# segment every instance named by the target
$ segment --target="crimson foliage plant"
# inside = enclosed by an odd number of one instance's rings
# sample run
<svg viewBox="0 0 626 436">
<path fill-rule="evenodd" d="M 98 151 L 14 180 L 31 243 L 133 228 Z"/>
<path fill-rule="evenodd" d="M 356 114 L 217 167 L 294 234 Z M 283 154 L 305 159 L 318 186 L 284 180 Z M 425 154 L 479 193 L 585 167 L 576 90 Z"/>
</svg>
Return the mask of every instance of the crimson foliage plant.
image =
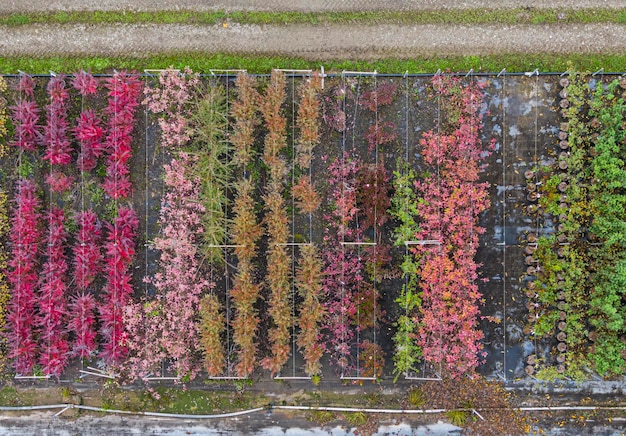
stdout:
<svg viewBox="0 0 626 436">
<path fill-rule="evenodd" d="M 96 165 L 96 159 L 101 156 L 104 150 L 104 145 L 102 140 L 105 132 L 100 117 L 91 109 L 84 109 L 80 114 L 73 130 L 74 138 L 80 143 L 80 152 L 77 161 L 78 166 L 81 171 L 90 171 L 94 169 Z M 82 70 L 75 74 L 71 84 L 79 93 L 83 99 L 87 96 L 97 92 L 98 81 L 89 73 Z"/>
<path fill-rule="evenodd" d="M 72 357 L 88 358 L 92 356 L 96 348 L 96 340 L 95 319 L 96 302 L 95 297 L 91 294 L 74 295 L 68 305 L 68 310 L 70 317 L 68 320 L 68 330 L 74 334 L 75 338 L 72 346 L 71 353 Z"/>
<path fill-rule="evenodd" d="M 41 126 L 38 126 L 40 111 L 34 98 L 34 81 L 29 75 L 21 75 L 18 87 L 19 94 L 19 98 L 15 106 L 11 106 L 12 116 L 14 127 L 14 135 L 15 139 L 10 144 L 27 151 L 35 151 L 41 137 Z"/>
<path fill-rule="evenodd" d="M 88 109 L 81 112 L 77 120 L 76 126 L 73 130 L 74 136 L 80 145 L 80 153 L 77 160 L 78 166 L 81 171 L 90 171 L 95 168 L 97 159 L 104 153 L 104 145 L 102 140 L 105 132 L 100 119 L 96 113 L 92 109 Z"/>
<path fill-rule="evenodd" d="M 95 300 L 92 293 L 90 293 L 90 288 L 102 267 L 102 255 L 100 250 L 101 224 L 94 212 L 89 209 L 77 215 L 78 232 L 73 250 L 74 260 L 74 283 L 77 288 L 78 292 L 72 299 L 69 305 L 69 330 L 74 333 L 75 338 L 72 349 L 72 355 L 86 358 L 92 355 L 96 347 L 95 314 Z"/>
<path fill-rule="evenodd" d="M 40 327 L 41 355 L 39 360 L 44 374 L 59 377 L 68 363 L 69 345 L 65 325 L 65 320 L 67 312 L 66 303 L 68 265 L 65 250 L 68 235 L 64 227 L 65 216 L 63 210 L 53 206 L 47 216 L 48 225 L 47 238 L 46 261 L 42 267 L 40 294 L 38 300 L 39 312 L 38 323 Z"/>
<path fill-rule="evenodd" d="M 374 89 L 363 92 L 360 96 L 359 100 L 359 104 L 372 112 L 376 112 L 379 107 L 391 105 L 395 96 L 397 89 L 397 84 L 390 82 L 385 82 L 381 84 L 377 83 Z"/>
<path fill-rule="evenodd" d="M 478 183 L 480 169 L 479 164 L 487 152 L 480 139 L 482 120 L 480 109 L 482 102 L 481 84 L 472 83 L 463 87 L 458 79 L 447 76 L 433 77 L 433 86 L 448 109 L 446 130 L 426 132 L 420 142 L 425 163 L 436 169 L 415 185 L 419 196 L 418 212 L 421 219 L 421 229 L 416 235 L 417 239 L 438 239 L 442 245 L 418 245 L 415 249 L 421 260 L 419 265 L 420 283 L 423 293 L 423 299 L 420 313 L 415 321 L 419 323 L 418 342 L 422 349 L 425 360 L 440 366 L 450 377 L 457 377 L 472 372 L 479 365 L 479 353 L 482 348 L 480 341 L 484 337 L 477 324 L 481 295 L 475 282 L 478 278 L 478 265 L 474 259 L 479 242 L 478 238 L 485 230 L 478 225 L 478 216 L 489 207 L 487 183 Z"/>
<path fill-rule="evenodd" d="M 116 72 L 112 77 L 107 79 L 105 85 L 108 90 L 108 106 L 106 110 L 109 117 L 105 142 L 105 147 L 108 154 L 106 176 L 103 187 L 106 193 L 113 199 L 126 198 L 130 194 L 131 186 L 128 162 L 132 155 L 131 141 L 134 124 L 134 115 L 139 102 L 138 98 L 142 90 L 141 83 L 137 78 L 124 72 Z"/>
<path fill-rule="evenodd" d="M 11 231 L 9 236 L 11 243 L 12 256 L 8 263 L 10 268 L 9 280 L 12 287 L 12 297 L 9 305 L 8 324 L 9 328 L 8 339 L 10 351 L 9 355 L 14 361 L 13 366 L 18 374 L 27 374 L 31 372 L 35 363 L 36 341 L 34 336 L 36 327 L 36 317 L 35 310 L 36 296 L 35 292 L 38 280 L 38 251 L 41 240 L 40 219 L 40 202 L 35 193 L 36 188 L 34 182 L 27 180 L 19 180 L 17 190 L 11 214 Z"/>
<path fill-rule="evenodd" d="M 76 73 L 75 72 L 72 82 L 72 86 L 78 91 L 81 96 L 85 96 L 97 93 L 98 82 L 97 79 L 93 77 L 90 73 L 82 70 Z"/>
<path fill-rule="evenodd" d="M 45 176 L 45 182 L 48 186 L 49 189 L 53 192 L 64 192 L 68 190 L 74 181 L 74 178 L 66 175 L 61 172 L 54 171 Z"/>
<path fill-rule="evenodd" d="M 129 267 L 135 253 L 135 238 L 139 223 L 135 211 L 125 207 L 120 207 L 113 223 L 107 223 L 108 236 L 105 245 L 105 260 L 104 269 L 106 276 L 106 282 L 104 288 L 104 301 L 100 308 L 101 332 L 104 343 L 103 350 L 101 355 L 107 364 L 117 364 L 127 355 L 127 349 L 125 342 L 127 337 L 122 318 L 123 309 L 132 294 L 131 278 Z"/>
<path fill-rule="evenodd" d="M 47 90 L 49 99 L 49 103 L 46 107 L 46 123 L 43 134 L 42 141 L 46 149 L 43 159 L 47 160 L 52 165 L 67 165 L 71 160 L 71 143 L 68 135 L 67 108 L 67 104 L 69 96 L 63 76 L 52 76 L 48 83 Z"/>
</svg>

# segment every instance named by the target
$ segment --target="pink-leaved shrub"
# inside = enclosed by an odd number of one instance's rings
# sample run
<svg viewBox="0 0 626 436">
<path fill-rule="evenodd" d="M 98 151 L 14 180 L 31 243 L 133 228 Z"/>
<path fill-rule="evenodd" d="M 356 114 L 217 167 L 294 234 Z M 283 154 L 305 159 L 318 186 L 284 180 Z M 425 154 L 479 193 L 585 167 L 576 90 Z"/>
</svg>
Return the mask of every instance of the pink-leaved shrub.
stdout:
<svg viewBox="0 0 626 436">
<path fill-rule="evenodd" d="M 63 209 L 53 206 L 47 215 L 48 229 L 46 235 L 47 246 L 45 251 L 46 259 L 41 272 L 41 283 L 38 301 L 39 310 L 38 323 L 40 327 L 40 349 L 41 353 L 39 361 L 44 374 L 59 378 L 68 362 L 69 348 L 66 329 L 67 300 L 66 302 L 68 265 L 65 250 L 68 234 L 64 227 L 65 217 Z"/>
<path fill-rule="evenodd" d="M 31 77 L 23 74 L 20 77 L 17 88 L 19 93 L 18 99 L 15 105 L 10 107 L 14 126 L 14 140 L 9 144 L 27 151 L 35 151 L 41 139 L 42 132 L 39 123 L 40 110 L 34 98 L 34 89 L 35 83 Z"/>
<path fill-rule="evenodd" d="M 196 320 L 200 297 L 210 289 L 210 282 L 199 273 L 198 240 L 202 232 L 201 218 L 205 210 L 198 200 L 199 180 L 190 176 L 189 170 L 195 159 L 180 151 L 177 158 L 165 167 L 165 183 L 167 190 L 164 197 L 159 220 L 161 227 L 160 236 L 154 239 L 155 248 L 160 252 L 160 269 L 150 280 L 157 292 L 156 299 L 143 304 L 130 305 L 125 312 L 125 319 L 129 329 L 130 369 L 133 378 L 142 378 L 159 369 L 162 359 L 169 358 L 177 376 L 193 379 L 201 367 L 199 359 L 199 332 Z"/>
<path fill-rule="evenodd" d="M 127 336 L 123 321 L 123 310 L 133 293 L 129 268 L 135 253 L 135 238 L 139 223 L 135 211 L 126 207 L 120 207 L 117 216 L 112 223 L 107 223 L 107 229 L 108 233 L 105 245 L 105 256 L 104 269 L 106 280 L 103 291 L 104 295 L 102 304 L 99 309 L 101 325 L 101 333 L 103 340 L 103 350 L 101 354 L 107 364 L 112 365 L 119 364 L 127 354 L 126 340 Z"/>
<path fill-rule="evenodd" d="M 75 244 L 73 248 L 74 283 L 78 292 L 72 297 L 69 306 L 69 313 L 68 328 L 74 335 L 71 354 L 84 359 L 92 356 L 96 348 L 95 312 L 96 302 L 91 289 L 95 279 L 102 268 L 102 254 L 100 250 L 101 224 L 95 213 L 91 210 L 87 210 L 77 215 L 78 230 Z"/>
<path fill-rule="evenodd" d="M 357 179 L 361 163 L 345 155 L 338 158 L 328 167 L 328 182 L 331 189 L 331 211 L 324 215 L 326 226 L 324 234 L 324 248 L 322 255 L 324 265 L 323 288 L 327 318 L 324 326 L 327 331 L 331 364 L 338 365 L 342 373 L 352 370 L 356 365 L 352 358 L 351 346 L 355 331 L 353 327 L 357 310 L 356 296 L 363 281 L 363 263 L 357 248 L 341 244 L 345 242 L 356 242 L 362 239 L 361 229 L 355 225 L 358 212 L 356 193 Z"/>
<path fill-rule="evenodd" d="M 86 109 L 79 114 L 76 125 L 73 130 L 74 136 L 79 143 L 80 147 L 80 151 L 77 162 L 80 171 L 91 171 L 96 167 L 97 159 L 104 153 L 104 146 L 103 139 L 105 132 L 100 119 L 96 113 L 90 109 Z"/>
<path fill-rule="evenodd" d="M 106 80 L 105 86 L 108 90 L 108 106 L 105 111 L 109 116 L 105 141 L 105 146 L 107 154 L 107 164 L 106 175 L 103 187 L 108 196 L 114 199 L 127 198 L 131 192 L 130 171 L 128 162 L 132 155 L 131 141 L 134 124 L 134 117 L 136 109 L 139 104 L 139 98 L 142 88 L 141 83 L 138 78 L 123 72 L 117 72 L 111 77 Z"/>
<path fill-rule="evenodd" d="M 30 374 L 35 363 L 36 349 L 37 344 L 35 336 L 36 324 L 35 306 L 36 302 L 36 290 L 38 282 L 39 250 L 39 245 L 41 241 L 40 202 L 36 195 L 36 187 L 33 181 L 27 180 L 19 180 L 17 187 L 16 194 L 11 211 L 11 230 L 9 235 L 11 250 L 11 256 L 9 262 L 10 273 L 8 275 L 12 290 L 12 295 L 8 309 L 8 335 L 9 357 L 13 359 L 13 366 L 18 374 Z"/>
<path fill-rule="evenodd" d="M 47 87 L 47 91 L 49 102 L 45 107 L 46 115 L 46 123 L 43 130 L 42 143 L 45 148 L 45 153 L 43 159 L 48 161 L 52 165 L 68 165 L 71 161 L 71 143 L 68 135 L 67 106 L 69 94 L 66 88 L 65 79 L 61 76 L 54 76 L 50 78 Z"/>
</svg>

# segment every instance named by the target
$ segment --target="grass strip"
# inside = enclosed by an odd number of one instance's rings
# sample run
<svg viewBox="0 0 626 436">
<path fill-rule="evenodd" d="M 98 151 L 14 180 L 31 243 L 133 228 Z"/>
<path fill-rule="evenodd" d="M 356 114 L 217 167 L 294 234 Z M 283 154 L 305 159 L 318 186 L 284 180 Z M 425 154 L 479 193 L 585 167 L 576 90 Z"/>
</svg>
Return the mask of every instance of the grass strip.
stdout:
<svg viewBox="0 0 626 436">
<path fill-rule="evenodd" d="M 144 23 L 163 24 L 172 23 L 213 25 L 227 22 L 232 23 L 264 25 L 311 24 L 380 24 L 384 23 L 405 24 L 519 24 L 578 23 L 609 23 L 626 24 L 626 8 L 616 9 L 591 8 L 587 9 L 553 9 L 516 8 L 512 9 L 477 9 L 455 10 L 337 12 L 319 12 L 315 13 L 293 12 L 233 12 L 167 11 L 145 12 L 109 11 L 92 11 L 29 13 L 0 14 L 0 25 L 16 26 L 46 23 L 66 24 L 71 23 L 100 24 L 123 23 Z"/>
<path fill-rule="evenodd" d="M 0 74 L 14 74 L 20 70 L 33 74 L 47 74 L 51 70 L 58 72 L 71 72 L 89 68 L 94 73 L 109 73 L 116 69 L 123 69 L 141 71 L 145 69 L 162 69 L 171 65 L 179 69 L 189 65 L 195 72 L 208 73 L 210 69 L 246 69 L 250 73 L 268 73 L 274 68 L 305 69 L 319 69 L 322 64 L 326 72 L 357 71 L 377 71 L 381 73 L 434 73 L 438 70 L 460 72 L 472 69 L 476 72 L 500 72 L 504 67 L 509 72 L 525 72 L 537 69 L 541 72 L 561 72 L 572 68 L 582 71 L 596 71 L 603 67 L 606 72 L 626 72 L 626 54 L 622 55 L 599 54 L 595 55 L 565 55 L 543 54 L 525 55 L 513 54 L 440 58 L 389 59 L 378 61 L 327 61 L 319 62 L 289 57 L 275 57 L 229 54 L 176 53 L 156 55 L 142 58 L 126 57 L 8 57 L 0 58 Z"/>
</svg>

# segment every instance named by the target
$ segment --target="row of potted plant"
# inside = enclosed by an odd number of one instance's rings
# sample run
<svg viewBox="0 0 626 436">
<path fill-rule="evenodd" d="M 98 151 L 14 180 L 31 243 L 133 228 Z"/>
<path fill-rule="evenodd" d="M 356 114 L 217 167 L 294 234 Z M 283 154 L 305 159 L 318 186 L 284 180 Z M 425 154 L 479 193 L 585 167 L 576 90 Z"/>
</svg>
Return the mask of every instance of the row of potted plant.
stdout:
<svg viewBox="0 0 626 436">
<path fill-rule="evenodd" d="M 477 285 L 479 264 L 474 260 L 479 243 L 478 236 L 485 231 L 478 223 L 480 214 L 489 207 L 487 183 L 479 183 L 480 165 L 488 149 L 481 140 L 482 117 L 481 110 L 483 100 L 482 83 L 473 81 L 463 86 L 459 78 L 438 74 L 432 80 L 432 88 L 442 110 L 440 117 L 441 123 L 433 130 L 426 132 L 420 141 L 423 161 L 431 168 L 424 178 L 415 182 L 418 197 L 417 212 L 420 219 L 418 231 L 414 236 L 417 241 L 433 241 L 412 246 L 412 251 L 419 259 L 418 272 L 422 299 L 418 315 L 412 318 L 417 325 L 417 342 L 421 349 L 425 360 L 452 378 L 473 372 L 480 362 L 482 331 L 477 327 L 481 296 Z"/>
<path fill-rule="evenodd" d="M 290 263 L 286 245 L 290 231 L 285 199 L 283 195 L 288 168 L 284 153 L 286 145 L 286 118 L 283 114 L 281 108 L 286 96 L 286 79 L 282 72 L 274 70 L 260 106 L 267 131 L 264 141 L 263 161 L 267 167 L 269 175 L 263 200 L 265 211 L 264 223 L 268 240 L 267 261 L 267 286 L 269 290 L 269 315 L 271 319 L 271 326 L 268 332 L 270 343 L 270 355 L 261 362 L 262 366 L 270 371 L 272 376 L 278 373 L 289 357 L 290 353 L 291 328 L 293 324 L 290 293 L 292 281 Z"/>
<path fill-rule="evenodd" d="M 557 373 L 576 378 L 586 378 L 586 368 L 592 369 L 602 376 L 608 377 L 624 373 L 624 344 L 620 337 L 624 331 L 624 312 L 621 300 L 621 258 L 623 251 L 619 240 L 625 217 L 622 205 L 624 201 L 621 191 L 623 175 L 622 148 L 624 133 L 622 125 L 623 99 L 618 95 L 622 88 L 617 80 L 607 84 L 597 80 L 593 89 L 589 77 L 572 72 L 569 77 L 561 80 L 563 87 L 560 104 L 565 121 L 562 125 L 554 174 L 547 178 L 539 189 L 541 206 L 558 222 L 554 236 L 539 238 L 534 256 L 540 269 L 536 280 L 530 284 L 540 304 L 533 333 L 540 339 L 556 335 L 559 342 L 556 347 Z"/>
<path fill-rule="evenodd" d="M 417 341 L 417 329 L 419 324 L 414 321 L 418 318 L 421 304 L 421 290 L 419 286 L 418 265 L 418 259 L 410 252 L 408 243 L 415 240 L 416 235 L 420 230 L 420 218 L 418 210 L 418 198 L 415 190 L 416 174 L 407 161 L 403 162 L 399 160 L 393 178 L 394 195 L 391 200 L 390 214 L 398 223 L 394 233 L 395 239 L 394 244 L 405 249 L 401 265 L 403 284 L 396 302 L 401 310 L 395 325 L 397 330 L 393 338 L 394 342 L 394 372 L 396 379 L 400 376 L 410 376 L 419 372 L 418 366 L 421 362 L 422 353 Z"/>
<path fill-rule="evenodd" d="M 396 88 L 394 84 L 375 85 L 361 94 L 361 83 L 344 81 L 333 94 L 337 96 L 337 102 L 326 101 L 324 119 L 345 138 L 346 131 L 356 129 L 356 116 L 359 108 L 375 113 L 374 123 L 369 127 L 364 139 L 368 142 L 368 148 L 375 156 L 374 163 L 366 165 L 356 153 L 351 152 L 352 148 L 343 147 L 330 164 L 328 176 L 330 208 L 323 214 L 326 224 L 322 255 L 324 262 L 324 305 L 328 314 L 324 326 L 327 332 L 327 347 L 332 361 L 340 375 L 377 378 L 381 375 L 385 356 L 379 344 L 375 339 L 383 316 L 380 304 L 380 284 L 384 278 L 391 278 L 389 248 L 383 239 L 383 226 L 387 222 L 390 190 L 389 178 L 382 159 L 382 147 L 395 139 L 395 133 L 387 131 L 384 135 L 381 128 L 384 121 L 379 118 L 378 108 L 391 104 Z M 350 115 L 346 115 L 346 105 L 355 105 Z M 385 123 L 384 129 L 394 129 L 390 123 Z"/>
<path fill-rule="evenodd" d="M 592 182 L 589 187 L 589 204 L 592 216 L 588 231 L 593 244 L 590 250 L 590 266 L 593 271 L 591 282 L 593 287 L 588 310 L 589 322 L 595 333 L 595 341 L 591 351 L 591 358 L 595 370 L 602 376 L 623 374 L 625 370 L 626 344 L 620 336 L 626 333 L 626 306 L 623 301 L 624 287 L 626 280 L 626 245 L 624 241 L 626 234 L 626 196 L 623 191 L 626 186 L 626 173 L 624 162 L 626 130 L 624 124 L 624 114 L 626 107 L 623 94 L 626 89 L 625 83 L 616 79 L 606 85 L 598 83 L 592 98 L 590 112 L 593 144 L 590 174 Z"/>
<path fill-rule="evenodd" d="M 301 307 L 298 320 L 299 332 L 297 336 L 297 344 L 304 358 L 304 371 L 306 375 L 312 377 L 319 376 L 321 372 L 320 360 L 324 352 L 324 346 L 322 339 L 321 324 L 325 316 L 325 312 L 322 303 L 322 262 L 317 248 L 311 240 L 309 243 L 301 246 L 294 281 L 301 300 Z M 310 226 L 312 214 L 318 210 L 321 200 L 312 180 L 312 166 L 315 148 L 319 145 L 320 137 L 320 108 L 319 93 L 321 89 L 322 81 L 320 75 L 314 74 L 303 82 L 298 89 L 299 100 L 296 123 L 299 133 L 294 160 L 294 171 L 300 174 L 293 174 L 297 181 L 292 187 L 292 194 L 299 212 L 309 217 Z"/>
<path fill-rule="evenodd" d="M 360 344 L 359 362 L 362 376 L 377 378 L 382 376 L 385 354 L 376 338 L 385 314 L 380 304 L 381 294 L 380 290 L 383 280 L 389 280 L 397 277 L 397 272 L 391 261 L 390 247 L 385 227 L 390 217 L 389 210 L 391 203 L 390 194 L 392 190 L 390 182 L 391 178 L 385 166 L 384 155 L 397 139 L 395 124 L 386 120 L 383 109 L 393 103 L 397 90 L 397 84 L 393 81 L 380 82 L 376 80 L 371 88 L 360 95 L 358 105 L 372 115 L 373 119 L 365 136 L 368 146 L 368 150 L 373 156 L 373 162 L 362 166 L 358 178 L 357 204 L 359 209 L 359 223 L 366 234 L 371 234 L 374 244 L 365 248 L 366 261 L 364 265 L 368 280 L 363 285 L 359 292 L 361 303 L 359 308 L 360 318 L 357 329 L 370 331 L 372 338 L 363 340 Z"/>
<path fill-rule="evenodd" d="M 229 260 L 223 247 L 229 240 L 228 218 L 227 214 L 228 202 L 227 192 L 230 188 L 233 168 L 229 161 L 231 157 L 231 149 L 227 141 L 227 132 L 226 93 L 221 84 L 211 84 L 196 101 L 191 110 L 191 121 L 192 153 L 197 159 L 192 166 L 191 173 L 199 182 L 199 201 L 205 212 L 201 217 L 198 237 L 201 242 L 199 254 L 210 267 L 197 272 L 196 275 L 207 274 L 218 277 L 227 272 L 224 267 Z M 223 303 L 231 297 L 227 294 L 222 300 L 213 289 L 215 285 L 212 281 L 202 296 L 200 303 L 200 344 L 204 354 L 204 367 L 211 376 L 222 376 L 226 364 L 229 344 L 223 344 L 222 334 L 228 327 Z"/>
<path fill-rule="evenodd" d="M 232 108 L 234 123 L 233 132 L 230 138 L 238 180 L 235 185 L 235 197 L 233 203 L 233 220 L 231 230 L 232 241 L 235 246 L 234 253 L 237 259 L 237 268 L 231 293 L 235 313 L 233 321 L 233 340 L 236 346 L 237 362 L 235 368 L 235 375 L 241 377 L 249 377 L 254 370 L 257 351 L 257 327 L 260 320 L 255 305 L 260 295 L 260 287 L 255 278 L 257 269 L 255 262 L 258 255 L 258 242 L 262 234 L 262 230 L 255 212 L 254 183 L 258 182 L 255 173 L 251 171 L 255 156 L 254 146 L 255 130 L 259 123 L 257 115 L 260 97 L 256 89 L 256 79 L 246 74 L 239 74 L 236 80 L 238 94 Z"/>
</svg>

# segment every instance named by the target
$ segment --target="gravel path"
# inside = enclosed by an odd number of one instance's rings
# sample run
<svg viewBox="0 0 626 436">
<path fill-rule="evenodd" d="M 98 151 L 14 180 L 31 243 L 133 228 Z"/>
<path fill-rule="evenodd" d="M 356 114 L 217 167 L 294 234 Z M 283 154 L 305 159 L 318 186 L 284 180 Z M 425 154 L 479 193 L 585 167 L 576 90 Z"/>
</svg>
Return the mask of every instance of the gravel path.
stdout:
<svg viewBox="0 0 626 436">
<path fill-rule="evenodd" d="M 191 51 L 202 52 L 222 52 L 296 56 L 315 60 L 338 59 L 364 59 L 368 60 L 397 57 L 429 56 L 484 55 L 499 53 L 623 53 L 626 49 L 626 26 L 611 24 L 590 24 L 532 26 L 528 25 L 499 26 L 485 25 L 481 26 L 387 25 L 360 26 L 342 25 L 313 26 L 307 25 L 279 26 L 234 25 L 227 28 L 221 26 L 167 25 L 134 24 L 130 25 L 76 25 L 40 24 L 16 27 L 0 27 L 0 56 L 48 56 L 52 54 L 79 55 L 125 55 L 138 56 L 159 52 Z"/>
<path fill-rule="evenodd" d="M 47 11 L 108 10 L 125 10 L 144 11 L 167 10 L 196 10 L 200 11 L 223 10 L 232 11 L 236 10 L 265 11 L 290 10 L 311 12 L 381 10 L 406 10 L 488 8 L 499 9 L 525 7 L 542 8 L 568 8 L 572 9 L 589 8 L 626 8 L 626 0 L 554 0 L 550 1 L 540 0 L 182 0 L 178 1 L 168 0 L 9 0 L 2 0 L 0 4 L 0 13 Z"/>
</svg>

